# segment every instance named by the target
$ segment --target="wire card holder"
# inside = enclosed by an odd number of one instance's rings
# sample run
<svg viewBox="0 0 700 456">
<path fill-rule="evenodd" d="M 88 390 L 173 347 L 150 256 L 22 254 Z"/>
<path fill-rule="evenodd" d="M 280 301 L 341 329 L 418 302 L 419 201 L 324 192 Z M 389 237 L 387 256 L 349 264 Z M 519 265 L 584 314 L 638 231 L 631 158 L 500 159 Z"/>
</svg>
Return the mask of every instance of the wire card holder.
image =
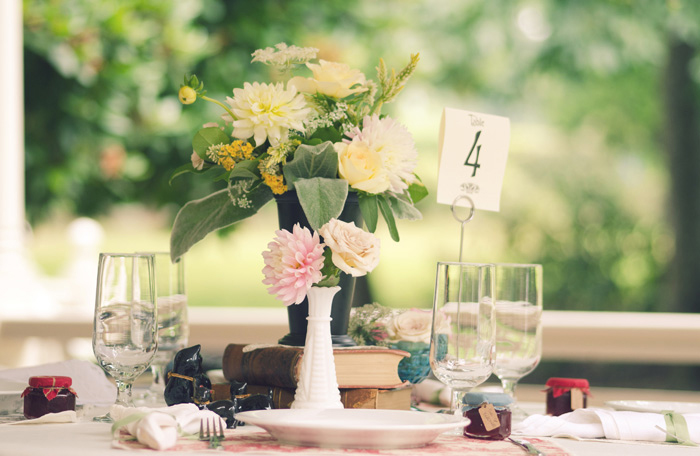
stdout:
<svg viewBox="0 0 700 456">
<path fill-rule="evenodd" d="M 459 254 L 459 262 L 462 263 L 463 261 L 463 255 L 464 237 L 466 225 L 468 223 L 474 218 L 475 212 L 475 206 L 473 201 L 470 197 L 465 194 L 456 197 L 451 205 L 451 208 L 453 216 L 461 225 L 460 241 Z M 469 203 L 469 213 L 465 218 L 461 218 L 457 211 L 458 203 L 463 200 Z"/>
</svg>

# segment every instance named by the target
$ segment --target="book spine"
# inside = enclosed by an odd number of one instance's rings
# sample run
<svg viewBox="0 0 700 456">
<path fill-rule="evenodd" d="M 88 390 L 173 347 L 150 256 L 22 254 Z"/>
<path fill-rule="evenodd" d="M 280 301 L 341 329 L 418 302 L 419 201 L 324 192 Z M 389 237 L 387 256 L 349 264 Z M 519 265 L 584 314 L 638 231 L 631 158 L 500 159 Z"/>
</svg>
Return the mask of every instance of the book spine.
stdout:
<svg viewBox="0 0 700 456">
<path fill-rule="evenodd" d="M 374 409 L 379 407 L 378 401 L 380 390 L 372 388 L 363 388 L 361 389 L 341 389 L 341 398 L 344 408 Z M 289 408 L 294 400 L 295 390 L 288 388 L 272 387 L 273 407 L 276 409 L 284 409 Z M 249 385 L 248 389 L 248 393 L 253 394 L 268 394 L 268 387 L 259 385 Z"/>
<path fill-rule="evenodd" d="M 250 384 L 261 384 L 285 388 L 296 388 L 298 377 L 299 364 L 302 353 L 302 349 L 291 349 L 287 347 L 269 347 L 262 349 L 257 349 L 246 352 L 242 351 L 245 345 L 239 344 L 229 344 L 225 350 L 222 363 L 224 376 L 229 382 L 233 380 Z"/>
</svg>

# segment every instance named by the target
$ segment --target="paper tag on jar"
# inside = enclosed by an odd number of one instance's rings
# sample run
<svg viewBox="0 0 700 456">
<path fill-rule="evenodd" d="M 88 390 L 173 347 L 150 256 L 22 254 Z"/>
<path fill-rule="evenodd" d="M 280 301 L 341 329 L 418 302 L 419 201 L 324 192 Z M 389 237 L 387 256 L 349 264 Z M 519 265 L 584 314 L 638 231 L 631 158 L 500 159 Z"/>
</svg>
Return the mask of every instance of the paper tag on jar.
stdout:
<svg viewBox="0 0 700 456">
<path fill-rule="evenodd" d="M 493 405 L 489 403 L 485 403 L 480 405 L 478 412 L 484 424 L 484 427 L 487 432 L 496 429 L 500 427 L 500 421 Z"/>
<path fill-rule="evenodd" d="M 492 115 L 466 111 L 445 107 L 442 117 L 439 140 L 439 163 L 437 197 L 437 203 L 452 205 L 458 196 L 467 195 L 473 201 L 475 209 L 500 211 L 500 196 L 504 177 L 510 138 L 510 122 L 508 118 Z M 456 204 L 467 208 L 469 203 L 464 198 Z"/>
<path fill-rule="evenodd" d="M 574 410 L 579 409 L 584 407 L 583 402 L 583 393 L 581 389 L 577 388 L 573 388 L 570 390 L 571 402 L 571 409 Z"/>
</svg>

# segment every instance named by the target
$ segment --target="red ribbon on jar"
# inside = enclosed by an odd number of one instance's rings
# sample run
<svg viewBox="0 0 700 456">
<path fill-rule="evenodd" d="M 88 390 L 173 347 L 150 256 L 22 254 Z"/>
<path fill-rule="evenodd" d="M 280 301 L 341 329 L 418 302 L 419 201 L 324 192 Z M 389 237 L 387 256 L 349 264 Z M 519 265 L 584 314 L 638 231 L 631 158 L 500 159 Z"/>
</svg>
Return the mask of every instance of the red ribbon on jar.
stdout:
<svg viewBox="0 0 700 456">
<path fill-rule="evenodd" d="M 55 398 L 61 389 L 67 389 L 77 397 L 77 395 L 71 387 L 73 378 L 65 376 L 34 376 L 29 378 L 29 385 L 22 393 L 21 397 L 23 397 L 33 389 L 41 389 L 47 400 L 50 401 Z"/>
<path fill-rule="evenodd" d="M 546 385 L 552 392 L 553 397 L 558 397 L 574 388 L 579 389 L 588 396 L 590 394 L 589 389 L 589 383 L 587 379 L 564 378 L 550 378 L 546 383 Z"/>
</svg>

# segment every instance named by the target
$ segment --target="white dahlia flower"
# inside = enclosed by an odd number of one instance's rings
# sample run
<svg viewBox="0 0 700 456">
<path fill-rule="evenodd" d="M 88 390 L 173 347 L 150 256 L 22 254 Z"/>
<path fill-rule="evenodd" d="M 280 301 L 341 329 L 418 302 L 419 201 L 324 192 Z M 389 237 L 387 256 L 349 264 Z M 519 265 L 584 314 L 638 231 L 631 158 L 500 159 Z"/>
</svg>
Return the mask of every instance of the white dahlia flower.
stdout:
<svg viewBox="0 0 700 456">
<path fill-rule="evenodd" d="M 292 129 L 304 132 L 303 122 L 311 111 L 301 94 L 291 85 L 285 90 L 282 83 L 272 84 L 259 83 L 255 82 L 252 84 L 245 82 L 243 89 L 237 88 L 233 90 L 234 98 L 227 97 L 227 101 L 237 119 L 233 120 L 229 115 L 223 115 L 224 120 L 229 122 L 233 121 L 233 136 L 240 139 L 247 139 L 253 136 L 256 147 L 260 145 L 268 138 L 271 145 L 276 146 L 287 137 L 288 131 Z"/>
<path fill-rule="evenodd" d="M 378 115 L 364 117 L 362 129 L 357 128 L 347 135 L 353 140 L 348 142 L 362 141 L 370 149 L 377 152 L 381 158 L 383 171 L 388 177 L 390 182 L 389 190 L 398 194 L 409 187 L 407 186 L 415 180 L 413 172 L 417 164 L 418 155 L 412 135 L 405 127 L 388 116 L 380 119 Z"/>
</svg>

